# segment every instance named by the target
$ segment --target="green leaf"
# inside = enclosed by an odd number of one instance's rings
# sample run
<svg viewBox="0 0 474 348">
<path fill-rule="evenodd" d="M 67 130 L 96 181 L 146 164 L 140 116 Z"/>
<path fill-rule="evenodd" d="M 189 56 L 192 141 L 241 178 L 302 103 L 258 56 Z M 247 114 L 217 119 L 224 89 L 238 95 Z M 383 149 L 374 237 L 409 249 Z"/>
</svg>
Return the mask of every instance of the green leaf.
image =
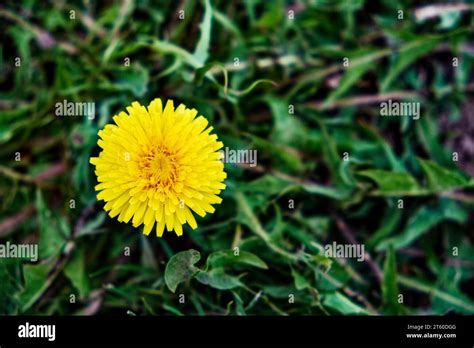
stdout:
<svg viewBox="0 0 474 348">
<path fill-rule="evenodd" d="M 61 218 L 58 218 L 52 214 L 50 210 L 47 209 L 41 190 L 36 190 L 36 207 L 38 214 L 40 232 L 39 245 L 39 257 L 42 259 L 48 258 L 61 252 L 62 248 L 65 243 L 65 236 L 61 234 L 60 224 L 59 223 Z"/>
<path fill-rule="evenodd" d="M 292 186 L 292 183 L 279 177 L 270 174 L 266 174 L 248 183 L 244 182 L 240 184 L 240 188 L 243 192 L 255 194 L 256 193 L 263 193 L 268 196 L 277 195 Z M 298 184 L 294 184 L 295 188 L 299 186 Z"/>
<path fill-rule="evenodd" d="M 200 60 L 196 59 L 191 53 L 179 46 L 165 41 L 155 40 L 152 43 L 151 48 L 160 53 L 165 54 L 169 54 L 174 56 L 181 61 L 196 69 L 200 68 L 203 65 Z"/>
<path fill-rule="evenodd" d="M 350 194 L 350 190 L 334 188 L 335 187 L 326 186 L 311 182 L 309 183 L 302 183 L 298 180 L 294 180 L 290 177 L 284 179 L 270 174 L 267 174 L 247 184 L 243 183 L 241 185 L 241 190 L 247 193 L 264 193 L 269 196 L 302 189 L 309 193 L 326 197 L 338 200 L 348 198 Z"/>
<path fill-rule="evenodd" d="M 79 237 L 92 234 L 97 233 L 98 228 L 106 221 L 107 215 L 107 214 L 103 212 L 100 212 L 96 214 L 94 218 L 90 220 L 82 226 L 77 235 Z"/>
<path fill-rule="evenodd" d="M 149 71 L 139 64 L 137 63 L 127 67 L 114 70 L 114 82 L 113 87 L 122 90 L 127 90 L 133 93 L 135 97 L 140 97 L 144 95 L 148 89 L 149 75 Z"/>
<path fill-rule="evenodd" d="M 249 136 L 259 151 L 261 150 L 272 158 L 272 162 L 274 162 L 274 165 L 291 173 L 301 173 L 304 169 L 304 165 L 300 158 L 291 153 L 286 149 L 282 146 L 275 143 L 259 137 L 255 135 L 249 134 Z"/>
<path fill-rule="evenodd" d="M 293 115 L 289 114 L 288 106 L 290 103 L 283 99 L 272 96 L 264 97 L 264 99 L 270 107 L 274 122 L 274 126 L 271 135 L 271 139 L 276 142 L 290 146 L 299 147 L 305 143 L 308 133 L 306 128 L 303 123 L 299 120 L 297 115 Z"/>
<path fill-rule="evenodd" d="M 462 313 L 470 314 L 474 314 L 474 302 L 468 298 L 464 296 L 463 297 L 455 296 L 449 293 L 442 290 L 438 289 L 433 285 L 423 280 L 412 278 L 406 277 L 401 274 L 398 278 L 400 285 L 422 292 L 427 294 L 435 299 L 441 300 L 445 302 L 457 310 Z"/>
<path fill-rule="evenodd" d="M 395 62 L 390 65 L 390 68 L 381 84 L 381 91 L 385 92 L 389 88 L 392 83 L 405 68 L 415 61 L 420 57 L 426 54 L 435 48 L 439 41 L 433 39 L 427 40 L 423 40 L 415 41 L 408 44 L 401 48 Z"/>
<path fill-rule="evenodd" d="M 24 312 L 30 308 L 47 288 L 49 287 L 50 283 L 47 279 L 48 278 L 48 274 L 51 268 L 49 264 L 39 264 L 35 265 L 31 264 L 26 264 L 23 268 L 25 283 L 23 291 L 20 293 L 19 298 L 22 305 L 21 311 Z"/>
<path fill-rule="evenodd" d="M 236 311 L 237 315 L 239 315 L 243 316 L 247 315 L 242 298 L 240 297 L 236 291 L 232 291 L 232 293 L 234 297 L 236 305 Z M 249 310 L 251 306 L 249 304 Z"/>
<path fill-rule="evenodd" d="M 468 295 L 464 294 L 460 288 L 460 283 L 462 283 L 462 274 L 465 270 L 468 275 L 466 278 L 471 280 L 472 271 L 468 271 L 464 268 L 460 268 L 456 266 L 444 267 L 440 263 L 440 267 L 436 270 L 437 278 L 435 286 L 439 289 L 444 291 L 448 294 L 468 303 L 472 302 Z M 432 300 L 432 307 L 434 314 L 444 314 L 453 309 L 450 303 L 438 297 L 434 297 Z M 472 314 L 465 308 L 459 308 L 458 311 L 467 314 Z M 451 250 L 448 252 L 452 252 L 452 248 Z"/>
<path fill-rule="evenodd" d="M 194 265 L 200 260 L 201 256 L 199 252 L 193 249 L 188 250 L 180 252 L 174 255 L 169 261 L 166 266 L 165 273 L 165 282 L 170 291 L 175 292 L 177 287 L 180 283 L 184 282 L 192 278 L 199 272 L 199 268 Z"/>
<path fill-rule="evenodd" d="M 338 189 L 333 187 L 325 186 L 314 183 L 309 183 L 311 184 L 303 184 L 302 187 L 304 190 L 310 193 L 334 199 L 339 200 L 345 199 L 349 197 L 351 191 L 350 190 L 342 189 Z"/>
<path fill-rule="evenodd" d="M 236 288 L 243 285 L 241 281 L 240 281 L 238 277 L 226 274 L 222 268 L 217 268 L 207 272 L 201 271 L 196 275 L 196 279 L 203 284 L 208 285 L 216 289 L 223 290 L 228 290 Z"/>
<path fill-rule="evenodd" d="M 469 184 L 469 181 L 464 176 L 457 172 L 444 168 L 433 162 L 428 160 L 418 159 L 424 172 L 427 180 L 429 189 L 435 191 L 442 191 L 454 189 L 463 187 Z"/>
<path fill-rule="evenodd" d="M 210 0 L 205 0 L 205 6 L 204 17 L 199 27 L 200 27 L 201 34 L 197 45 L 194 53 L 194 57 L 203 64 L 207 61 L 209 48 L 211 39 L 212 17 L 212 8 Z"/>
<path fill-rule="evenodd" d="M 354 314 L 361 315 L 370 314 L 366 310 L 353 302 L 345 296 L 338 292 L 333 293 L 329 293 L 325 295 L 322 304 L 335 310 L 343 314 Z"/>
<path fill-rule="evenodd" d="M 224 250 L 222 251 L 218 251 L 210 254 L 207 260 L 207 264 L 212 268 L 219 268 L 224 267 L 229 265 L 240 264 L 244 264 L 252 266 L 263 269 L 269 269 L 265 262 L 256 255 L 252 253 L 244 251 L 240 251 L 236 256 L 233 250 Z"/>
<path fill-rule="evenodd" d="M 184 316 L 184 315 L 180 310 L 173 306 L 168 304 L 164 304 L 163 307 L 166 310 L 170 312 L 175 315 L 180 316 Z"/>
<path fill-rule="evenodd" d="M 425 195 L 461 188 L 470 187 L 474 187 L 474 180 L 469 180 L 461 174 L 455 171 L 449 170 L 440 166 L 432 161 L 419 159 L 419 161 L 427 179 L 427 187 L 423 187 L 419 185 L 413 176 L 405 172 L 389 171 L 378 169 L 370 169 L 357 172 L 358 175 L 367 177 L 375 181 L 378 187 L 378 191 L 373 194 L 388 196 L 420 195 Z"/>
<path fill-rule="evenodd" d="M 273 2 L 269 2 L 266 7 L 265 11 L 262 15 L 258 20 L 257 24 L 259 27 L 263 27 L 268 29 L 275 28 L 279 25 L 284 18 L 284 12 L 282 8 L 282 4 L 281 1 L 275 1 Z"/>
<path fill-rule="evenodd" d="M 384 153 L 386 158 L 389 163 L 392 170 L 398 172 L 404 172 L 405 170 L 404 165 L 400 159 L 398 159 L 394 152 L 394 150 L 387 140 L 384 137 L 377 129 L 367 124 L 360 124 L 361 128 L 370 135 L 370 137 L 374 139 L 376 143 L 380 146 Z"/>
<path fill-rule="evenodd" d="M 402 214 L 402 210 L 397 207 L 392 207 L 391 209 L 387 209 L 385 213 L 383 218 L 381 219 L 381 223 L 379 227 L 370 237 L 367 241 L 368 248 L 372 248 L 380 242 L 384 238 L 391 234 L 397 227 L 401 220 Z"/>
<path fill-rule="evenodd" d="M 18 287 L 19 282 L 16 275 L 19 272 L 15 272 L 17 268 L 17 263 L 0 257 L 0 315 L 5 315 L 14 314 L 17 307 L 18 303 L 17 299 L 15 297 Z"/>
<path fill-rule="evenodd" d="M 418 139 L 426 152 L 431 159 L 442 165 L 452 165 L 452 155 L 449 155 L 440 141 L 440 137 L 439 122 L 436 111 L 436 108 L 432 109 L 428 109 L 426 114 L 418 120 L 415 125 Z"/>
<path fill-rule="evenodd" d="M 407 222 L 405 229 L 398 235 L 382 242 L 377 246 L 376 250 L 385 250 L 392 242 L 395 249 L 398 249 L 407 246 L 427 232 L 432 228 L 443 221 L 446 220 L 462 223 L 467 219 L 467 215 L 460 205 L 452 200 L 443 199 L 435 205 L 423 206 L 416 211 Z"/>
<path fill-rule="evenodd" d="M 82 248 L 80 249 L 76 249 L 73 254 L 72 257 L 66 265 L 64 269 L 64 273 L 78 291 L 81 298 L 83 298 L 88 295 L 89 291 L 89 280 L 85 268 L 85 252 Z"/>
<path fill-rule="evenodd" d="M 286 250 L 282 248 L 277 244 L 272 239 L 267 231 L 263 227 L 249 204 L 247 197 L 238 190 L 235 194 L 235 198 L 237 203 L 239 207 L 239 214 L 241 214 L 241 222 L 247 226 L 260 238 L 266 243 L 268 247 L 278 254 L 284 257 L 289 260 L 294 261 L 298 261 L 298 256 L 293 253 Z"/>
<path fill-rule="evenodd" d="M 242 285 L 238 277 L 232 276 L 225 273 L 223 269 L 218 268 L 207 272 L 202 271 L 197 274 L 196 279 L 203 284 L 208 285 L 214 288 L 221 290 L 228 290 L 233 289 Z"/>
<path fill-rule="evenodd" d="M 374 64 L 371 62 L 367 62 L 353 66 L 349 65 L 346 69 L 344 74 L 341 79 L 336 89 L 332 92 L 330 94 L 327 98 L 324 104 L 329 105 L 340 97 L 348 90 L 370 69 L 374 67 Z"/>
<path fill-rule="evenodd" d="M 292 274 L 294 280 L 295 288 L 298 290 L 302 290 L 307 288 L 311 288 L 311 285 L 307 279 L 302 275 L 298 272 L 296 270 L 292 269 L 291 275 Z"/>
<path fill-rule="evenodd" d="M 324 141 L 322 148 L 325 160 L 327 163 L 334 181 L 343 181 L 340 177 L 339 171 L 340 165 L 342 161 L 341 157 L 338 153 L 337 144 L 330 135 L 325 125 L 321 121 L 319 124 L 322 134 Z"/>
<path fill-rule="evenodd" d="M 383 280 L 381 285 L 382 287 L 383 307 L 388 314 L 399 314 L 401 310 L 401 307 L 398 301 L 399 290 L 398 289 L 397 280 L 396 257 L 393 245 L 390 245 L 387 252 L 385 261 L 384 266 L 384 275 Z"/>
<path fill-rule="evenodd" d="M 367 169 L 369 170 L 358 171 L 357 174 L 371 179 L 377 183 L 378 189 L 381 194 L 388 195 L 400 196 L 405 194 L 417 192 L 421 189 L 415 179 L 409 173 L 403 172 L 399 172 L 389 171 L 377 169 Z"/>
</svg>

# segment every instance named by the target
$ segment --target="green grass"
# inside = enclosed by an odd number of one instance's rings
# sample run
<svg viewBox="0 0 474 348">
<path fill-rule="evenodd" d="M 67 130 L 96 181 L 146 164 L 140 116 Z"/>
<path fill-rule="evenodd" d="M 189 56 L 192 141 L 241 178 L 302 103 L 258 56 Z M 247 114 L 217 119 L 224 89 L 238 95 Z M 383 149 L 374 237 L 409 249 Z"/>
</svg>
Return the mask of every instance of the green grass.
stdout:
<svg viewBox="0 0 474 348">
<path fill-rule="evenodd" d="M 228 315 L 443 314 L 450 312 L 474 314 L 473 146 L 473 16 L 472 7 L 454 11 L 438 8 L 433 18 L 418 20 L 424 3 L 408 1 L 181 1 L 164 1 L 55 2 L 42 5 L 33 1 L 1 6 L 0 143 L 0 243 L 39 243 L 40 262 L 0 258 L 0 314 Z M 97 131 L 134 100 L 146 105 L 156 97 L 186 104 L 208 118 L 220 140 L 231 149 L 257 149 L 258 166 L 226 164 L 227 188 L 215 213 L 198 220 L 198 230 L 186 229 L 182 238 L 166 232 L 163 239 L 142 236 L 142 231 L 108 217 L 95 197 L 96 179 L 88 159 L 99 154 Z M 328 258 L 323 247 L 334 242 L 364 244 L 367 260 Z M 62 101 L 95 102 L 96 118 L 55 116 L 55 104 Z M 381 103 L 388 100 L 420 103 L 420 118 L 380 116 Z"/>
</svg>

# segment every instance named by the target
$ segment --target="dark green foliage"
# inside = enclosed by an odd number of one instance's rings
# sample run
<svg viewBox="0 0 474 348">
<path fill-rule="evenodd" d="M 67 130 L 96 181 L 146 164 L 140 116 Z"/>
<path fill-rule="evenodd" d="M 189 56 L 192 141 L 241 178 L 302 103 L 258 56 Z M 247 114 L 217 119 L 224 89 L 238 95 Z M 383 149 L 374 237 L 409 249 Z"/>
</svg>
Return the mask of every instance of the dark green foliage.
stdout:
<svg viewBox="0 0 474 348">
<path fill-rule="evenodd" d="M 40 263 L 0 258 L 0 314 L 56 314 L 217 315 L 444 314 L 450 311 L 474 315 L 473 145 L 474 133 L 473 10 L 449 11 L 438 8 L 433 18 L 420 19 L 417 12 L 423 5 L 408 1 L 263 1 L 102 1 L 44 2 L 27 0 L 0 6 L 1 36 L 0 60 L 0 243 L 39 243 Z M 226 164 L 227 187 L 214 214 L 198 220 L 198 230 L 186 228 L 182 238 L 166 232 L 163 239 L 142 237 L 141 230 L 107 217 L 95 197 L 96 179 L 88 158 L 98 155 L 97 132 L 135 100 L 146 106 L 155 97 L 186 104 L 208 118 L 220 140 L 231 149 L 257 149 L 258 166 Z M 96 118 L 55 116 L 55 104 L 62 101 L 95 102 Z M 420 102 L 420 118 L 380 116 L 382 101 Z M 335 243 L 365 245 L 366 260 L 332 258 L 325 254 L 325 246 Z"/>
</svg>

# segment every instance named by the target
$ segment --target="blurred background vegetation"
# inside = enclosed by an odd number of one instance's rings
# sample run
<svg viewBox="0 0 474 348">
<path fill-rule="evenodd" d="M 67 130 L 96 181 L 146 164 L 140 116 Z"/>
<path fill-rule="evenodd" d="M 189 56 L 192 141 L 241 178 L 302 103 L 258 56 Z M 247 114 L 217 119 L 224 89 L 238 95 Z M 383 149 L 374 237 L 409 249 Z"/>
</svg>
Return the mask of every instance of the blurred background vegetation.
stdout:
<svg viewBox="0 0 474 348">
<path fill-rule="evenodd" d="M 385 314 L 444 314 L 450 312 L 474 314 L 474 194 L 473 190 L 474 158 L 473 4 L 468 2 L 402 1 L 237 0 L 233 1 L 25 1 L 0 4 L 1 37 L 0 58 L 0 243 L 39 243 L 40 261 L 34 264 L 14 259 L 0 259 L 0 314 L 234 315 Z M 95 198 L 96 180 L 88 157 L 98 155 L 97 132 L 117 113 L 136 100 L 146 105 L 156 96 L 192 107 L 209 119 L 220 139 L 231 149 L 258 149 L 258 166 L 226 164 L 228 179 L 223 201 L 214 214 L 198 221 L 199 228 L 180 237 L 168 232 L 163 239 L 142 237 L 140 230 L 108 218 Z M 362 243 L 369 256 L 366 261 L 325 258 L 323 246 L 333 243 Z M 387 99 L 421 102 L 421 118 L 380 116 L 380 103 Z M 56 102 L 96 102 L 96 118 L 54 116 Z M 344 58 L 349 58 L 349 67 L 343 67 Z M 241 256 L 232 256 L 236 246 Z"/>
</svg>

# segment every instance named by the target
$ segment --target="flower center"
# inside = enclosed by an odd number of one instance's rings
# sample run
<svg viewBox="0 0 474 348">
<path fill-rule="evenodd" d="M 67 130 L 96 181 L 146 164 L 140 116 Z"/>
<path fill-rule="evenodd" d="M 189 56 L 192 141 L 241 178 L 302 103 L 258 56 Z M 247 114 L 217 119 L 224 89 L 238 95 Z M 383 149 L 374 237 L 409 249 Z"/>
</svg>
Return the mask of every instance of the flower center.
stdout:
<svg viewBox="0 0 474 348">
<path fill-rule="evenodd" d="M 148 179 L 150 187 L 157 187 L 159 186 L 164 187 L 173 185 L 176 181 L 177 177 L 177 162 L 175 156 L 168 150 L 164 148 L 154 148 L 147 153 L 139 164 L 140 169 L 144 178 Z"/>
<path fill-rule="evenodd" d="M 174 171 L 173 168 L 171 159 L 165 154 L 161 153 L 160 153 L 155 156 L 151 163 L 151 167 L 154 173 L 155 179 L 156 177 L 158 181 L 167 181 L 172 176 Z"/>
</svg>

